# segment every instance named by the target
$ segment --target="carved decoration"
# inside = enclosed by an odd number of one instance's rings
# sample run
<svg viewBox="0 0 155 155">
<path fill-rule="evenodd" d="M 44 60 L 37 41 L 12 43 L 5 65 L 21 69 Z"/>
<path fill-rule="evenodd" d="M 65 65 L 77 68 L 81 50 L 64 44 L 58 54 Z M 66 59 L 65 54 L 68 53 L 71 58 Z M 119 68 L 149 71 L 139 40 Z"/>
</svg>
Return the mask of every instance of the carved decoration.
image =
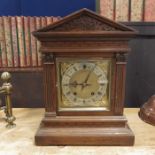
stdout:
<svg viewBox="0 0 155 155">
<path fill-rule="evenodd" d="M 44 63 L 53 63 L 54 62 L 54 58 L 53 53 L 43 53 L 42 55 L 42 59 Z"/>
<path fill-rule="evenodd" d="M 116 61 L 119 62 L 126 62 L 127 58 L 127 54 L 125 53 L 117 53 L 116 56 Z"/>
<path fill-rule="evenodd" d="M 100 21 L 87 15 L 83 15 L 78 17 L 74 19 L 73 19 L 70 21 L 60 25 L 61 26 L 58 26 L 52 29 L 51 31 L 95 31 L 93 30 L 102 31 L 114 31 L 118 30 L 118 29 Z"/>
</svg>

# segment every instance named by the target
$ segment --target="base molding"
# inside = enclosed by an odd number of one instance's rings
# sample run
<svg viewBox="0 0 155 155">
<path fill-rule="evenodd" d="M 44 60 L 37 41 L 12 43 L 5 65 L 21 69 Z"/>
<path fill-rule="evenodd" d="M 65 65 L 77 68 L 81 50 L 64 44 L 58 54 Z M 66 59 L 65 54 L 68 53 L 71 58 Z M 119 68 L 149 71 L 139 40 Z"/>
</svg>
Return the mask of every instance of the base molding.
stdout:
<svg viewBox="0 0 155 155">
<path fill-rule="evenodd" d="M 117 117 L 113 116 L 111 117 L 107 117 L 98 118 L 100 123 L 97 123 L 97 118 L 93 120 L 96 124 L 92 123 L 90 126 L 90 123 L 84 125 L 80 122 L 86 122 L 88 121 L 80 118 L 79 123 L 78 122 L 78 118 L 74 119 L 68 120 L 68 122 L 71 122 L 65 125 L 64 119 L 65 121 L 66 119 L 58 118 L 47 118 L 43 119 L 39 128 L 35 136 L 35 141 L 36 145 L 42 146 L 55 145 L 101 145 L 107 145 L 128 146 L 132 146 L 134 143 L 134 135 L 133 133 L 127 124 L 124 116 L 115 116 Z M 54 121 L 53 127 L 51 123 L 51 125 L 47 125 L 50 121 L 50 119 L 52 123 Z M 116 125 L 116 121 L 119 121 L 120 125 Z M 101 122 L 105 123 L 107 125 L 103 126 Z M 72 126 L 71 123 L 76 124 L 76 126 Z M 107 123 L 108 121 L 109 123 L 111 119 L 111 124 Z M 90 119 L 88 117 L 84 119 Z M 56 122 L 58 122 L 58 125 L 56 125 Z M 120 121 L 117 119 L 120 118 Z M 59 122 L 63 122 L 62 124 Z"/>
</svg>

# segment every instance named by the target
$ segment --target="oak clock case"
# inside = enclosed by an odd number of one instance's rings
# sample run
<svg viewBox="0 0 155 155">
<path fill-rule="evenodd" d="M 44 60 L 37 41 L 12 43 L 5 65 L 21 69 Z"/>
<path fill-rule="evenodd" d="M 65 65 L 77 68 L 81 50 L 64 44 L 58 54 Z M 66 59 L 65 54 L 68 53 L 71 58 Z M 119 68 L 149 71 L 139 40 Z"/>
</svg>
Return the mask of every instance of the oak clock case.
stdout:
<svg viewBox="0 0 155 155">
<path fill-rule="evenodd" d="M 35 136 L 35 144 L 40 146 L 51 145 L 115 145 L 130 146 L 134 144 L 134 135 L 132 131 L 128 126 L 126 117 L 123 114 L 125 87 L 126 55 L 131 50 L 128 45 L 128 41 L 136 34 L 135 30 L 101 16 L 87 9 L 83 9 L 63 18 L 59 21 L 52 24 L 33 33 L 36 38 L 41 42 L 41 46 L 40 50 L 43 57 L 43 78 L 44 92 L 45 114 L 37 132 Z"/>
<path fill-rule="evenodd" d="M 57 75 L 57 79 L 58 101 L 58 110 L 59 112 L 64 111 L 76 111 L 74 112 L 81 111 L 109 111 L 110 109 L 110 92 L 112 68 L 111 69 L 112 61 L 111 59 L 102 59 L 98 58 L 94 59 L 90 59 L 65 58 L 58 58 L 56 59 Z"/>
</svg>

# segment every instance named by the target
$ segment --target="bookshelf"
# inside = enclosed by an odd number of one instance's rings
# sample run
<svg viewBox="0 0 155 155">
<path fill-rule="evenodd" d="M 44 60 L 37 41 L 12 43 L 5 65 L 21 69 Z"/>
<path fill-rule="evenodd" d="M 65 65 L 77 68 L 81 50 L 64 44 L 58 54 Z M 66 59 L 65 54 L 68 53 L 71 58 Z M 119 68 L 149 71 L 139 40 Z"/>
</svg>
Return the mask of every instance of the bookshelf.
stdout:
<svg viewBox="0 0 155 155">
<path fill-rule="evenodd" d="M 32 16 L 34 17 L 26 16 L 0 16 L 0 71 L 19 72 L 25 72 L 42 71 L 42 68 L 41 55 L 39 51 L 40 49 L 40 42 L 36 40 L 32 34 L 32 32 L 38 29 L 42 28 L 59 20 L 61 18 L 59 17 L 52 17 L 54 16 L 48 17 L 49 16 L 42 17 L 44 16 L 40 17 Z"/>
<path fill-rule="evenodd" d="M 21 16 L 0 16 L 0 75 L 5 71 L 10 72 L 12 77 L 11 81 L 13 86 L 13 90 L 12 97 L 13 107 L 27 107 L 32 108 L 39 107 L 43 107 L 42 84 L 42 79 L 43 81 L 42 75 L 43 67 L 42 69 L 41 55 L 39 51 L 40 49 L 40 42 L 33 37 L 32 32 L 40 28 L 44 27 L 57 21 L 61 18 L 60 17 L 46 16 L 37 17 Z"/>
<path fill-rule="evenodd" d="M 40 66 L 38 67 L 19 67 L 21 68 L 17 67 L 6 67 L 0 68 L 0 72 L 5 72 L 3 71 L 12 72 L 42 72 L 43 68 Z"/>
</svg>

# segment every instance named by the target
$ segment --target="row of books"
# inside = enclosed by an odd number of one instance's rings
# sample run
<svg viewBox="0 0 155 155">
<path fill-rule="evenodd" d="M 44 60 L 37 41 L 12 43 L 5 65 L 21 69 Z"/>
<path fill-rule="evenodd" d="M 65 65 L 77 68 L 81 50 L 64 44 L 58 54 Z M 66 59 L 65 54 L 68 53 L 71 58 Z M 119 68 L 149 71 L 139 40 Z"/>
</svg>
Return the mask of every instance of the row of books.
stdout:
<svg viewBox="0 0 155 155">
<path fill-rule="evenodd" d="M 153 0 L 96 0 L 97 10 L 102 15 L 110 19 L 118 21 L 155 21 L 155 12 L 154 14 L 155 8 L 155 1 Z"/>
<path fill-rule="evenodd" d="M 30 33 L 38 29 L 46 26 L 60 19 L 58 18 L 60 17 L 35 17 L 15 16 L 0 16 L 0 67 L 34 67 L 41 66 L 42 64 L 41 59 L 41 55 L 39 51 L 40 46 L 40 42 L 36 40 L 36 38 Z"/>
</svg>

